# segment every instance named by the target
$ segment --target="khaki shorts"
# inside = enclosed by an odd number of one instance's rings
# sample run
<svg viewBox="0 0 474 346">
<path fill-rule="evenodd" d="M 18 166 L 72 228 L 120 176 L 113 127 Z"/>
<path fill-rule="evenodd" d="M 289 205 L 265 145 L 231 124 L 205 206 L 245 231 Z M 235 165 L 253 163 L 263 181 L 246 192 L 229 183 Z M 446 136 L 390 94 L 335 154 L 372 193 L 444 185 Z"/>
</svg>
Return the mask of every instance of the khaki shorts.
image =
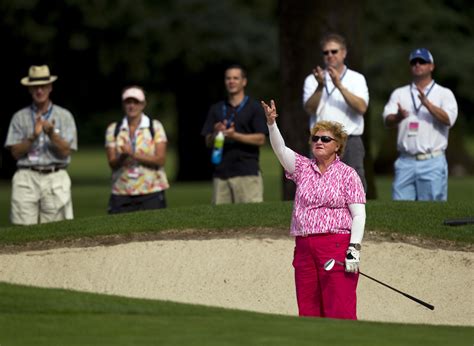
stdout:
<svg viewBox="0 0 474 346">
<path fill-rule="evenodd" d="M 257 176 L 244 176 L 234 177 L 227 179 L 213 178 L 213 198 L 212 203 L 215 204 L 242 203 L 255 203 L 263 201 L 263 182 L 260 174 Z"/>
<path fill-rule="evenodd" d="M 11 223 L 19 225 L 26 225 L 56 221 L 68 219 L 73 219 L 73 211 L 71 195 L 71 181 L 66 170 L 60 170 L 56 172 L 47 174 L 42 174 L 38 172 L 26 169 L 19 169 L 13 177 L 12 182 L 11 215 Z"/>
</svg>

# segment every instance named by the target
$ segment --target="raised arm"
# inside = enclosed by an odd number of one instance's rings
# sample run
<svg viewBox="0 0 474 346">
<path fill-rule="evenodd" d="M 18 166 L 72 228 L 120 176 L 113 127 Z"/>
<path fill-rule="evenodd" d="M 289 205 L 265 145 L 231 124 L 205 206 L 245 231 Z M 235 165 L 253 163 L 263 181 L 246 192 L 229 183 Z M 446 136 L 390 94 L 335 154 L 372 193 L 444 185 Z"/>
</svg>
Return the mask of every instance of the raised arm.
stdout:
<svg viewBox="0 0 474 346">
<path fill-rule="evenodd" d="M 284 141 L 278 128 L 275 120 L 277 116 L 275 103 L 272 99 L 269 107 L 264 101 L 260 101 L 264 110 L 267 120 L 267 124 L 269 131 L 269 135 L 270 141 L 272 148 L 280 162 L 286 171 L 291 174 L 295 172 L 295 152 L 286 146 Z"/>
</svg>

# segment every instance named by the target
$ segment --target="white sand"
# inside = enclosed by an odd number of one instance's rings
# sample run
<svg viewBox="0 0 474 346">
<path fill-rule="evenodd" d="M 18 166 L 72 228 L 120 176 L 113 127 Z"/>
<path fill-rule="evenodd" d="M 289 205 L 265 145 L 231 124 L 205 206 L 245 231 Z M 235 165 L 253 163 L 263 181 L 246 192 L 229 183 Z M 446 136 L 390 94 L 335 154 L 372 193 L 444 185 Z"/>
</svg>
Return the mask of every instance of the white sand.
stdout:
<svg viewBox="0 0 474 346">
<path fill-rule="evenodd" d="M 166 300 L 289 315 L 297 315 L 292 266 L 293 238 L 276 239 L 270 238 L 237 237 L 231 239 L 175 240 L 135 242 L 117 245 L 82 248 L 67 248 L 0 255 L 0 281 L 44 287 L 52 287 L 125 296 Z M 460 251 L 431 250 L 400 243 L 365 241 L 363 246 L 361 271 L 435 306 L 432 311 L 364 277 L 360 277 L 358 291 L 358 315 L 360 320 L 474 326 L 473 253 Z"/>
</svg>

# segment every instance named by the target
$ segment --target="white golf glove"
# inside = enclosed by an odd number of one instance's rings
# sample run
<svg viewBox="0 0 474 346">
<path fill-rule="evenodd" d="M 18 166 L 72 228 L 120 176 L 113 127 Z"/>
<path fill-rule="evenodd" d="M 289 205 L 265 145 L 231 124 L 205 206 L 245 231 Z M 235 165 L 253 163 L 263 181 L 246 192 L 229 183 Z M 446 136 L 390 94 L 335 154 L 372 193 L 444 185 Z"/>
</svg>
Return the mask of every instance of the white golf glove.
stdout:
<svg viewBox="0 0 474 346">
<path fill-rule="evenodd" d="M 348 272 L 356 273 L 359 271 L 360 255 L 360 251 L 356 249 L 353 246 L 349 246 L 349 247 L 346 252 L 345 265 L 345 271 Z"/>
</svg>

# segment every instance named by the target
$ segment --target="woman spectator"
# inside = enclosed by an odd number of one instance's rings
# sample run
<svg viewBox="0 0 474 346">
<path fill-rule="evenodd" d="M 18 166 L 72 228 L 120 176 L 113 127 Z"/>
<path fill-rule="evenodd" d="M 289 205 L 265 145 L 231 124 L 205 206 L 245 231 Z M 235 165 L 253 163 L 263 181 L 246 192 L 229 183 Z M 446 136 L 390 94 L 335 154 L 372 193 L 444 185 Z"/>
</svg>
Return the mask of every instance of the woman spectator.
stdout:
<svg viewBox="0 0 474 346">
<path fill-rule="evenodd" d="M 286 147 L 275 120 L 278 115 L 273 99 L 269 105 L 262 101 L 267 120 L 272 148 L 286 172 L 286 176 L 297 184 L 290 234 L 295 237 L 294 265 L 297 300 L 300 316 L 314 316 L 347 319 L 357 319 L 356 310 L 356 292 L 361 243 L 363 237 L 365 222 L 365 204 L 366 200 L 363 185 L 355 170 L 340 161 L 348 137 L 340 123 L 329 121 L 322 121 L 315 124 L 311 131 L 310 142 L 314 159 L 305 158 Z M 324 263 L 332 258 L 341 262 L 345 262 L 345 266 L 334 267 L 333 271 L 324 271 Z"/>
<path fill-rule="evenodd" d="M 112 191 L 109 202 L 108 211 L 111 214 L 151 209 L 166 208 L 165 190 L 169 188 L 167 177 L 163 167 L 165 163 L 166 155 L 167 137 L 161 122 L 152 119 L 143 113 L 146 103 L 144 90 L 138 86 L 131 86 L 124 89 L 122 95 L 122 103 L 125 114 L 121 122 L 113 123 L 108 126 L 106 133 L 106 147 L 108 163 L 112 170 Z"/>
</svg>

